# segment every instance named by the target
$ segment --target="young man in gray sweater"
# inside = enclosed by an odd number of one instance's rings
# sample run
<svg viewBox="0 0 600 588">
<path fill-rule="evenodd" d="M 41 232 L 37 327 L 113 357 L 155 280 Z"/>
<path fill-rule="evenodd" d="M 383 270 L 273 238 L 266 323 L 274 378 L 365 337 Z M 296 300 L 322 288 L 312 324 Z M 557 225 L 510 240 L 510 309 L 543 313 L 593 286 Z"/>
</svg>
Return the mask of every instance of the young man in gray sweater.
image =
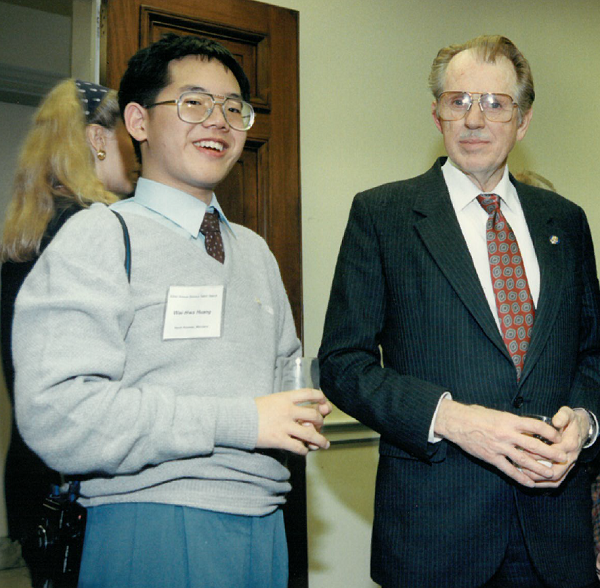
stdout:
<svg viewBox="0 0 600 588">
<path fill-rule="evenodd" d="M 120 86 L 120 102 L 126 124 L 141 157 L 142 172 L 134 198 L 114 204 L 129 226 L 133 259 L 130 283 L 123 268 L 124 248 L 121 228 L 114 214 L 103 205 L 95 205 L 72 218 L 46 250 L 20 292 L 14 324 L 17 422 L 26 441 L 51 467 L 82 480 L 81 502 L 89 510 L 79 586 L 125 587 L 280 588 L 287 586 L 287 548 L 280 506 L 290 488 L 284 452 L 302 453 L 330 445 L 319 430 L 331 407 L 318 390 L 276 391 L 276 359 L 297 356 L 301 351 L 287 297 L 274 258 L 264 241 L 250 230 L 227 221 L 213 191 L 239 158 L 254 117 L 249 101 L 249 82 L 230 52 L 211 40 L 170 35 L 133 56 Z"/>
</svg>

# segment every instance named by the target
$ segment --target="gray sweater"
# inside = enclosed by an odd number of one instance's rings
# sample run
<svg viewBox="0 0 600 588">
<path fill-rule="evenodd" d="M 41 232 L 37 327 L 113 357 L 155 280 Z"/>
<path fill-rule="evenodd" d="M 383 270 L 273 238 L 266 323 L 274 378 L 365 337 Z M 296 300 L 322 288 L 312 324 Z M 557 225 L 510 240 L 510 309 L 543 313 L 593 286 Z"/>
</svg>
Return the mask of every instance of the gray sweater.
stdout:
<svg viewBox="0 0 600 588">
<path fill-rule="evenodd" d="M 264 241 L 250 230 L 234 224 L 236 239 L 224 230 L 226 261 L 222 266 L 189 241 L 148 217 L 123 212 L 131 235 L 133 258 L 131 285 L 123 268 L 124 248 L 121 228 L 115 216 L 104 205 L 95 205 L 71 218 L 46 250 L 24 284 L 17 300 L 13 338 L 16 373 L 16 409 L 18 426 L 25 440 L 53 469 L 82 478 L 82 501 L 86 506 L 120 502 L 153 502 L 183 505 L 236 514 L 263 515 L 274 510 L 290 488 L 283 453 L 257 451 L 258 417 L 254 397 L 274 392 L 276 358 L 299 354 L 300 346 L 276 261 Z M 207 339 L 162 339 L 168 287 L 218 285 L 225 286 L 222 337 Z"/>
</svg>

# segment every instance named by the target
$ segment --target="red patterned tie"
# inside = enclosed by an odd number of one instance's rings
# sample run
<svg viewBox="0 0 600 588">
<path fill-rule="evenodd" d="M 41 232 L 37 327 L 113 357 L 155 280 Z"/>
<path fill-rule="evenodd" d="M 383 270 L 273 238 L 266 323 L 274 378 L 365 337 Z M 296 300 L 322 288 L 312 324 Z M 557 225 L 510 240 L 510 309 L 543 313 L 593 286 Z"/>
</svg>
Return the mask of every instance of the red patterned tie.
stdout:
<svg viewBox="0 0 600 588">
<path fill-rule="evenodd" d="M 205 245 L 207 253 L 212 257 L 221 263 L 224 263 L 225 255 L 219 220 L 220 217 L 218 211 L 210 212 L 206 211 L 199 231 L 205 236 Z"/>
<path fill-rule="evenodd" d="M 520 379 L 531 336 L 535 312 L 519 247 L 515 236 L 500 208 L 499 196 L 493 194 L 477 196 L 478 202 L 489 215 L 486 226 L 486 236 L 492 283 L 504 341 L 517 371 L 517 380 Z"/>
</svg>

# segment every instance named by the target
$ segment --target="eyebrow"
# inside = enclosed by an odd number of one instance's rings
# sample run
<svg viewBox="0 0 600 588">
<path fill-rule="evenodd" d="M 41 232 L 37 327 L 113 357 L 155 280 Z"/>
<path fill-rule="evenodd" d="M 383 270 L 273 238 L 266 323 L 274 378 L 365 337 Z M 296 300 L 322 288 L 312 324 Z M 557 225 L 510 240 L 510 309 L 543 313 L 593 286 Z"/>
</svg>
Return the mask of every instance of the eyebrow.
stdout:
<svg viewBox="0 0 600 588">
<path fill-rule="evenodd" d="M 180 87 L 180 92 L 185 92 L 192 91 L 208 93 L 213 94 L 209 90 L 205 88 L 200 86 L 187 85 Z M 225 94 L 226 97 L 237 98 L 241 99 L 242 95 L 236 92 Z"/>
</svg>

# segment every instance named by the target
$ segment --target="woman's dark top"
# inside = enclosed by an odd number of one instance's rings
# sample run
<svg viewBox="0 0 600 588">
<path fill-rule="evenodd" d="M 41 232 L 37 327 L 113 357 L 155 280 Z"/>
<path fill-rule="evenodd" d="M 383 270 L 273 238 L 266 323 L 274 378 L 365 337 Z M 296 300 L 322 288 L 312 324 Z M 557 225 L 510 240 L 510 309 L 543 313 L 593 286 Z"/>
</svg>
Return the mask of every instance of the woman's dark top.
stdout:
<svg viewBox="0 0 600 588">
<path fill-rule="evenodd" d="M 11 440 L 7 455 L 5 471 L 5 492 L 8 526 L 10 539 L 22 541 L 24 537 L 37 527 L 41 513 L 41 506 L 44 499 L 49 493 L 51 484 L 60 484 L 59 474 L 46 466 L 39 457 L 28 448 L 18 431 L 15 421 L 13 409 Z M 22 284 L 38 258 L 24 262 L 4 262 L 1 269 L 1 347 L 2 361 L 6 385 L 14 407 L 14 369 L 11 350 L 12 328 L 15 300 Z M 67 219 L 83 208 L 71 199 L 57 198 L 56 203 L 57 209 L 46 230 L 41 243 L 42 252 Z"/>
</svg>

